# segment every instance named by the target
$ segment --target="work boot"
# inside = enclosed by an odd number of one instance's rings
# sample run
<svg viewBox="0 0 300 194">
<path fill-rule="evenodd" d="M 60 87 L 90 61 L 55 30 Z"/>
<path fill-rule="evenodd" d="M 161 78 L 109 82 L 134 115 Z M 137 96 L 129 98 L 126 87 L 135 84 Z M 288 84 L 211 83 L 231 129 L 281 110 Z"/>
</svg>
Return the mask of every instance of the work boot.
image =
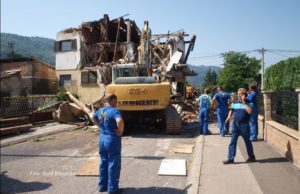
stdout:
<svg viewBox="0 0 300 194">
<path fill-rule="evenodd" d="M 229 159 L 225 161 L 223 161 L 224 166 L 225 165 L 228 164 L 233 164 L 234 162 L 234 160 L 229 160 Z"/>
<path fill-rule="evenodd" d="M 107 188 L 101 188 L 100 187 L 99 192 L 106 192 L 107 190 Z"/>
<path fill-rule="evenodd" d="M 204 132 L 204 135 L 209 135 L 213 134 L 209 131 L 208 130 L 205 134 Z"/>
<path fill-rule="evenodd" d="M 247 163 L 256 162 L 256 158 L 255 157 L 251 157 L 246 160 Z"/>
</svg>

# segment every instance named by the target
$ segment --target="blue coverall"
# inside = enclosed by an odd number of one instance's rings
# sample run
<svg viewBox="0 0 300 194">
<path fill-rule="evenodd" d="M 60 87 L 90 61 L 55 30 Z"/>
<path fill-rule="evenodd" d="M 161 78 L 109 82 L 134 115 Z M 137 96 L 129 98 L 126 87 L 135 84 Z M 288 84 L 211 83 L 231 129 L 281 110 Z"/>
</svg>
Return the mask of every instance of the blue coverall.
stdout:
<svg viewBox="0 0 300 194">
<path fill-rule="evenodd" d="M 248 156 L 253 159 L 255 157 L 252 144 L 249 138 L 250 135 L 249 122 L 250 115 L 246 112 L 245 105 L 237 101 L 233 103 L 231 107 L 233 111 L 234 116 L 234 120 L 232 124 L 232 132 L 231 141 L 229 145 L 228 158 L 228 160 L 234 160 L 234 158 L 236 154 L 236 150 L 238 138 L 241 135 L 245 143 Z M 249 107 L 252 108 L 252 103 L 248 103 Z"/>
<path fill-rule="evenodd" d="M 209 95 L 205 94 L 202 94 L 197 100 L 199 103 L 199 120 L 200 134 L 204 134 L 204 135 L 208 133 L 208 129 L 209 115 L 209 109 L 211 105 L 211 97 Z"/>
<path fill-rule="evenodd" d="M 230 99 L 231 95 L 222 91 L 221 91 L 217 93 L 216 93 L 214 97 L 216 99 L 217 103 L 217 114 L 218 124 L 220 131 L 220 135 L 223 136 L 228 132 L 229 128 L 229 122 L 227 123 L 225 123 L 225 121 L 228 115 L 228 100 Z"/>
<path fill-rule="evenodd" d="M 93 118 L 99 121 L 101 133 L 99 140 L 99 153 L 101 157 L 99 172 L 99 181 L 98 188 L 99 186 L 99 191 L 118 192 L 119 188 L 119 182 L 121 166 L 121 137 L 116 134 L 115 130 L 117 127 L 116 119 L 121 117 L 120 111 L 110 106 L 105 106 L 94 113 Z"/>
<path fill-rule="evenodd" d="M 253 104 L 252 114 L 251 112 L 249 122 L 250 128 L 250 140 L 253 141 L 257 140 L 258 130 L 258 114 L 257 97 L 258 96 L 257 92 L 253 91 L 251 91 L 251 93 L 247 96 L 247 100 Z"/>
</svg>

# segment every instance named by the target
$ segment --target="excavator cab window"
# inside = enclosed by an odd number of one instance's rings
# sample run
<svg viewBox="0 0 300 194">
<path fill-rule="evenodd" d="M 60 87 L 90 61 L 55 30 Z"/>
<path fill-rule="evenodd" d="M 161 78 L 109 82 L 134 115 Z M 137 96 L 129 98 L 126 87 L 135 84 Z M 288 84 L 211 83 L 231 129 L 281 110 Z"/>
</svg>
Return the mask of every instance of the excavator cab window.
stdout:
<svg viewBox="0 0 300 194">
<path fill-rule="evenodd" d="M 117 72 L 118 71 L 117 77 L 133 77 L 135 76 L 134 72 L 132 68 L 118 68 Z"/>
</svg>

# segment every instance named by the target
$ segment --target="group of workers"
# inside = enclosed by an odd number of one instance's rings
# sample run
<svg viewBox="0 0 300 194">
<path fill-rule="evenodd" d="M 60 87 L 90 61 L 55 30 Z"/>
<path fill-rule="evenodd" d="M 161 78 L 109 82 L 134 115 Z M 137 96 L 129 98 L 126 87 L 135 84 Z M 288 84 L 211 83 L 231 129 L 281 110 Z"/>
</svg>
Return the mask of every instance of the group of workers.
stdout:
<svg viewBox="0 0 300 194">
<path fill-rule="evenodd" d="M 212 133 L 208 130 L 209 112 L 211 107 L 216 107 L 216 110 L 220 134 L 223 138 L 229 132 L 230 120 L 232 115 L 234 115 L 232 123 L 231 132 L 231 141 L 229 145 L 228 152 L 228 159 L 222 163 L 227 164 L 234 163 L 234 159 L 236 152 L 237 141 L 239 136 L 241 135 L 245 143 L 247 151 L 249 157 L 246 162 L 254 162 L 256 159 L 253 150 L 252 142 L 257 140 L 258 130 L 258 110 L 257 99 L 258 95 L 255 85 L 249 85 L 249 91 L 241 87 L 237 92 L 237 99 L 235 99 L 233 95 L 223 91 L 222 87 L 220 86 L 217 87 L 217 92 L 212 99 L 209 95 L 210 91 L 206 88 L 201 96 L 196 100 L 199 104 L 199 122 L 200 134 L 204 135 L 208 135 Z"/>
<path fill-rule="evenodd" d="M 209 89 L 204 89 L 204 94 L 197 98 L 197 102 L 199 102 L 199 116 L 200 134 L 207 135 L 212 133 L 208 130 L 209 114 L 211 106 L 216 107 L 218 123 L 220 131 L 220 134 L 223 138 L 229 131 L 229 121 L 233 113 L 234 116 L 231 133 L 231 141 L 229 145 L 228 159 L 222 163 L 227 164 L 233 163 L 236 151 L 237 140 L 240 135 L 242 136 L 245 142 L 249 158 L 248 158 L 247 162 L 251 162 L 255 161 L 255 157 L 251 141 L 255 141 L 257 138 L 257 123 L 258 111 L 256 99 L 257 97 L 256 87 L 252 84 L 249 88 L 249 95 L 244 88 L 240 88 L 237 94 L 239 98 L 235 100 L 231 94 L 224 92 L 221 86 L 217 86 L 217 92 L 212 99 L 209 95 Z M 124 131 L 124 123 L 120 111 L 116 109 L 117 103 L 117 96 L 113 94 L 108 94 L 105 98 L 105 106 L 97 111 L 92 115 L 93 121 L 100 128 L 101 133 L 99 141 L 99 152 L 101 159 L 99 170 L 100 171 L 98 188 L 100 192 L 107 192 L 110 194 L 117 194 L 122 192 L 119 188 L 119 182 L 121 167 L 121 137 Z M 230 103 L 232 105 L 228 108 Z"/>
<path fill-rule="evenodd" d="M 211 133 L 209 132 L 208 127 L 209 114 L 211 107 L 215 107 L 216 109 L 217 118 L 218 122 L 218 126 L 220 130 L 220 135 L 223 137 L 229 133 L 229 126 L 230 126 L 229 122 L 226 122 L 227 117 L 231 108 L 230 104 L 233 104 L 240 99 L 234 99 L 234 97 L 231 93 L 224 92 L 221 86 L 217 86 L 217 92 L 212 99 L 209 95 L 210 91 L 208 88 L 204 88 L 204 93 L 195 100 L 199 103 L 199 116 L 200 134 L 206 135 Z M 258 94 L 256 90 L 256 85 L 249 85 L 249 91 L 245 93 L 247 95 L 246 99 L 247 103 L 252 103 L 252 111 L 249 118 L 250 136 L 250 141 L 256 141 L 258 133 L 258 113 L 257 100 Z"/>
</svg>

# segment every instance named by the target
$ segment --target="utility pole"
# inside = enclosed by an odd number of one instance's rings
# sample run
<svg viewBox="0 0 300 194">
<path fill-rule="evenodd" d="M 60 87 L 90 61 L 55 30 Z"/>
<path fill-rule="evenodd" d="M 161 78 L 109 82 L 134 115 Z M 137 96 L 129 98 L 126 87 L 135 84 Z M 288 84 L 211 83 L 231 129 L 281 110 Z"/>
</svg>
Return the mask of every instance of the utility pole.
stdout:
<svg viewBox="0 0 300 194">
<path fill-rule="evenodd" d="M 261 60 L 261 90 L 264 90 L 264 54 L 266 51 L 266 49 L 262 48 L 263 49 L 259 49 L 259 53 L 262 55 Z"/>
</svg>

